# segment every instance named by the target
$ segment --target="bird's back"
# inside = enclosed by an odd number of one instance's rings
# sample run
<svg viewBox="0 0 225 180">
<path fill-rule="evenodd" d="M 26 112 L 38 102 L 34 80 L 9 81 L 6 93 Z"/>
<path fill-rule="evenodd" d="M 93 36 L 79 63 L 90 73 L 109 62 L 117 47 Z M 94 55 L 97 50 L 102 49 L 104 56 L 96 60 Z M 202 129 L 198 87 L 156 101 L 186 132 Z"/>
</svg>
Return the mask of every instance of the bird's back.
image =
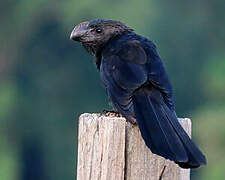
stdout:
<svg viewBox="0 0 225 180">
<path fill-rule="evenodd" d="M 160 91 L 161 92 L 166 104 L 168 105 L 168 107 L 174 110 L 174 103 L 172 87 L 163 63 L 157 51 L 156 45 L 151 41 L 148 39 L 133 32 L 123 35 L 119 36 L 115 38 L 108 42 L 107 46 L 103 49 L 102 53 L 102 57 L 109 57 L 119 53 L 126 53 L 127 49 L 125 48 L 124 47 L 127 42 L 135 42 L 139 43 L 146 53 L 147 59 L 146 63 L 144 64 L 146 72 L 148 75 L 148 81 L 149 85 L 154 87 Z"/>
</svg>

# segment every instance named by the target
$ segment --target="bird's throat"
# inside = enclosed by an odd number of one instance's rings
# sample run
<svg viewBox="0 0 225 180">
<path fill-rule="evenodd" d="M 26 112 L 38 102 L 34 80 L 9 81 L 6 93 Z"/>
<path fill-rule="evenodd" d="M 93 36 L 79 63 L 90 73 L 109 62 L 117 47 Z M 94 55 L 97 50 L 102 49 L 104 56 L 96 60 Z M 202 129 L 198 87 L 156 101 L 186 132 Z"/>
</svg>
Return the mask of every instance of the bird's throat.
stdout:
<svg viewBox="0 0 225 180">
<path fill-rule="evenodd" d="M 97 46 L 93 44 L 89 43 L 82 43 L 83 47 L 85 48 L 87 52 L 91 54 L 94 58 L 96 66 L 97 66 L 98 70 L 100 69 L 101 58 L 101 54 L 103 47 L 104 46 Z"/>
</svg>

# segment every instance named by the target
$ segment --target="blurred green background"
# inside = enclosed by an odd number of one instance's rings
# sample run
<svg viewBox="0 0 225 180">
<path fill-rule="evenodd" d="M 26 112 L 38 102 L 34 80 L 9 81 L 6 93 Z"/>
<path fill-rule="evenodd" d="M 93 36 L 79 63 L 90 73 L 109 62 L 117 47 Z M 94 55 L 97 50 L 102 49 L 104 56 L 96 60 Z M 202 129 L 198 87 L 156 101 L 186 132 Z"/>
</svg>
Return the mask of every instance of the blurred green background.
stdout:
<svg viewBox="0 0 225 180">
<path fill-rule="evenodd" d="M 85 20 L 100 18 L 119 20 L 134 28 L 136 32 L 149 38 L 156 43 L 159 53 L 164 61 L 174 88 L 177 113 L 179 117 L 188 117 L 192 119 L 193 125 L 193 138 L 208 158 L 208 165 L 192 171 L 192 180 L 218 180 L 225 179 L 225 49 L 225 4 L 223 0 L 158 1 L 140 0 L 108 0 L 104 1 L 96 0 L 83 1 L 73 0 L 58 1 L 54 0 L 18 0 L 1 0 L 0 5 L 0 116 L 0 180 L 74 180 L 76 172 L 77 134 L 78 116 L 84 112 L 100 112 L 104 109 L 109 109 L 109 104 L 99 79 L 99 75 L 96 69 L 91 56 L 79 45 L 69 40 L 70 32 L 76 24 Z"/>
</svg>

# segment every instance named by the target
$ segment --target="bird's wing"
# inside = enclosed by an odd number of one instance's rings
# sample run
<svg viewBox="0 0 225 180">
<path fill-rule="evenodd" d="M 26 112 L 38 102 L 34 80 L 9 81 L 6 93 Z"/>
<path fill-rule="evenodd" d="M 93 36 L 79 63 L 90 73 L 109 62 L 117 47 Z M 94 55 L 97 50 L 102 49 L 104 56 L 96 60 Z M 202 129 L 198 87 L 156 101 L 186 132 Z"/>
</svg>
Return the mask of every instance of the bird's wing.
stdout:
<svg viewBox="0 0 225 180">
<path fill-rule="evenodd" d="M 149 49 L 147 53 L 142 46 L 141 42 L 137 40 L 131 40 L 126 42 L 119 46 L 115 53 L 112 53 L 112 55 L 104 57 L 103 58 L 104 69 L 111 75 L 116 84 L 122 88 L 127 89 L 135 89 L 146 83 L 149 83 L 162 93 L 162 95 L 165 102 L 170 109 L 174 110 L 174 102 L 172 94 L 172 88 L 166 72 L 162 62 L 159 56 L 153 43 Z"/>
<path fill-rule="evenodd" d="M 168 75 L 163 64 L 161 59 L 158 54 L 155 46 L 151 46 L 151 47 L 152 48 L 148 49 L 149 57 L 149 63 L 145 66 L 147 66 L 149 77 L 148 75 L 148 80 L 151 84 L 154 87 L 158 90 L 160 91 L 167 106 L 172 110 L 174 110 L 174 102 L 172 92 L 172 87 L 170 82 L 168 78 Z"/>
<path fill-rule="evenodd" d="M 106 87 L 108 95 L 110 98 L 115 108 L 119 109 L 122 114 L 130 113 L 132 110 L 132 106 L 131 97 L 134 90 L 138 88 L 142 85 L 147 82 L 148 78 L 148 74 L 145 67 L 145 63 L 147 62 L 147 57 L 145 52 L 143 48 L 139 44 L 135 42 L 130 41 L 125 43 L 121 46 L 116 49 L 116 53 L 106 54 L 108 55 L 103 56 L 100 68 L 100 72 L 101 78 L 103 82 Z"/>
</svg>

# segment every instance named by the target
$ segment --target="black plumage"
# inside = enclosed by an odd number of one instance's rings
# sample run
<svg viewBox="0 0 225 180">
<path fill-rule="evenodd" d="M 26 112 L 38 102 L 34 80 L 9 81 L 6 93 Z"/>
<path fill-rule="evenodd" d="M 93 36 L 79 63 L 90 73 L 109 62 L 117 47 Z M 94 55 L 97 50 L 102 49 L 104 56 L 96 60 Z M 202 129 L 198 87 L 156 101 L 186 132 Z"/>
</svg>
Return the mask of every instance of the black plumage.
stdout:
<svg viewBox="0 0 225 180">
<path fill-rule="evenodd" d="M 106 89 L 108 97 L 112 103 L 113 107 L 129 121 L 133 123 L 137 121 L 142 136 L 148 148 L 154 153 L 164 157 L 173 161 L 183 168 L 195 168 L 207 163 L 205 157 L 189 137 L 179 123 L 175 112 L 172 88 L 162 61 L 157 52 L 156 47 L 153 42 L 137 34 L 130 28 L 119 21 L 105 20 L 93 20 L 81 23 L 75 27 L 71 34 L 71 40 L 80 41 L 83 45 L 95 58 L 96 65 L 100 72 L 101 79 Z"/>
</svg>

